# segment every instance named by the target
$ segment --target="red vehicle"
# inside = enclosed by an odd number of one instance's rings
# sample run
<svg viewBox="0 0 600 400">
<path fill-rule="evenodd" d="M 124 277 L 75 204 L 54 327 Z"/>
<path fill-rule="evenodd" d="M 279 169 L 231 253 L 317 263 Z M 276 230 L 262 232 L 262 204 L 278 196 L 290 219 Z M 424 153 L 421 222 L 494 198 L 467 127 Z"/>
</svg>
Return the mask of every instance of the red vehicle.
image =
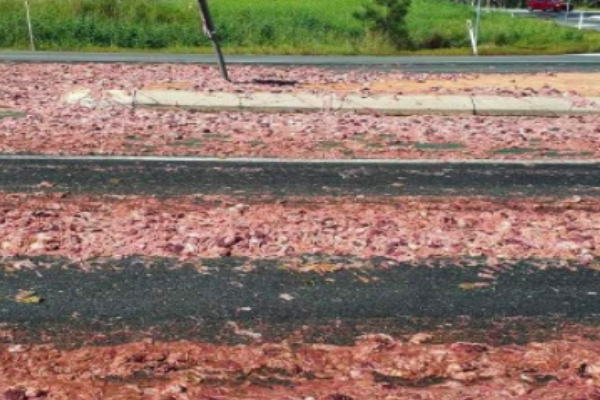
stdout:
<svg viewBox="0 0 600 400">
<path fill-rule="evenodd" d="M 542 11 L 551 11 L 555 12 L 564 11 L 572 11 L 574 7 L 570 4 L 559 0 L 528 0 L 527 7 L 529 11 L 539 10 Z"/>
</svg>

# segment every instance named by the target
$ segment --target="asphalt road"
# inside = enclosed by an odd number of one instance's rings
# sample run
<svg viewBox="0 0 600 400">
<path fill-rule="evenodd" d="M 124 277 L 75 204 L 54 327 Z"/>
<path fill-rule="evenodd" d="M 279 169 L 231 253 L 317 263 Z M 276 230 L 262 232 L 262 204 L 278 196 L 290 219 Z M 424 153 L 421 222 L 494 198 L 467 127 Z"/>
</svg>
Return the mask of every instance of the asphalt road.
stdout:
<svg viewBox="0 0 600 400">
<path fill-rule="evenodd" d="M 225 56 L 229 65 L 261 65 L 278 67 L 305 66 L 312 66 L 347 69 L 390 70 L 413 72 L 438 72 L 443 73 L 480 72 L 514 72 L 573 71 L 593 72 L 600 71 L 600 55 L 524 56 L 487 56 L 483 57 L 455 56 L 432 56 L 392 57 L 360 56 L 257 56 L 235 55 Z M 99 53 L 4 51 L 0 51 L 0 62 L 57 63 L 172 63 L 215 64 L 215 58 L 211 55 L 161 54 L 145 53 L 141 54 L 123 53 Z"/>
<path fill-rule="evenodd" d="M 315 161 L 186 159 L 118 157 L 108 158 L 21 156 L 1 156 L 0 161 L 0 190 L 16 192 L 37 192 L 41 191 L 104 194 L 141 194 L 165 196 L 197 194 L 306 196 L 371 195 L 397 196 L 402 195 L 459 196 L 550 196 L 563 197 L 577 195 L 600 196 L 600 165 L 594 162 L 568 163 L 440 162 L 337 161 L 321 162 Z"/>
<path fill-rule="evenodd" d="M 596 318 L 599 311 L 600 272 L 590 269 L 548 268 L 545 272 L 523 261 L 497 273 L 495 280 L 479 278 L 477 274 L 486 268 L 482 265 L 411 266 L 403 264 L 382 268 L 375 261 L 373 269 L 340 271 L 326 274 L 292 272 L 281 268 L 280 261 L 259 261 L 252 272 L 237 270 L 246 260 L 236 259 L 204 260 L 204 273 L 196 271 L 197 261 L 174 269 L 175 260 L 128 259 L 106 263 L 96 272 L 85 272 L 61 260 L 45 258 L 46 267 L 13 273 L 0 272 L 0 320 L 4 325 L 23 329 L 32 341 L 43 332 L 62 331 L 62 340 L 69 340 L 68 329 L 100 332 L 111 327 L 137 332 L 164 332 L 170 339 L 191 337 L 209 341 L 245 341 L 253 339 L 276 340 L 300 330 L 307 339 L 340 342 L 352 340 L 358 334 L 372 332 L 409 333 L 466 321 L 460 328 L 463 335 L 469 335 L 469 329 L 486 326 L 503 319 L 525 318 L 529 321 L 559 319 L 561 324 Z M 41 304 L 23 304 L 13 300 L 20 290 L 33 290 L 44 299 Z M 477 282 L 490 284 L 484 287 L 472 286 Z M 498 337 L 499 341 L 516 339 Z M 525 330 L 524 336 L 536 333 Z"/>
<path fill-rule="evenodd" d="M 546 12 L 538 11 L 530 12 L 527 10 L 510 10 L 501 10 L 515 15 L 515 16 L 531 18 L 540 18 L 546 20 L 553 21 L 559 24 L 579 29 L 580 23 L 580 17 L 581 19 L 581 29 L 600 30 L 600 11 L 583 11 L 575 10 L 569 13 L 561 12 Z"/>
</svg>

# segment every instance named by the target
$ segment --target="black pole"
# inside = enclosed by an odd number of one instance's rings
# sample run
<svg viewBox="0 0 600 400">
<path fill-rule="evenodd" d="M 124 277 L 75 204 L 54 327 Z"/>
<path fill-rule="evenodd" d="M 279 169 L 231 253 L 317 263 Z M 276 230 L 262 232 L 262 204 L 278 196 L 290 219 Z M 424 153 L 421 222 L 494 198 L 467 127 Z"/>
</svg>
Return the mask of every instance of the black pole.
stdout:
<svg viewBox="0 0 600 400">
<path fill-rule="evenodd" d="M 208 5 L 207 0 L 198 0 L 199 6 L 202 22 L 202 28 L 205 34 L 209 39 L 212 43 L 216 54 L 218 59 L 219 68 L 222 76 L 226 81 L 230 82 L 225 61 L 219 44 L 215 28 L 211 17 L 210 12 Z"/>
</svg>

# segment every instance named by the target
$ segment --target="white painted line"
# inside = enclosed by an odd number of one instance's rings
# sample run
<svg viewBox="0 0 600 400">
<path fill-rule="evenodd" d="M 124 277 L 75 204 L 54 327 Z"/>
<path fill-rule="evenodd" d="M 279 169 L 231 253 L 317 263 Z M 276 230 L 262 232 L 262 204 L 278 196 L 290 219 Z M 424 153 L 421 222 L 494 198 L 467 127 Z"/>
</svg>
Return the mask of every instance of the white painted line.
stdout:
<svg viewBox="0 0 600 400">
<path fill-rule="evenodd" d="M 239 163 L 262 164 L 350 164 L 355 165 L 364 164 L 373 165 L 377 164 L 396 165 L 416 165 L 420 164 L 433 165 L 437 164 L 450 166 L 455 165 L 513 165 L 517 166 L 538 165 L 600 165 L 600 159 L 589 159 L 551 160 L 543 159 L 521 160 L 481 159 L 459 160 L 421 159 L 402 160 L 394 159 L 296 159 L 274 158 L 228 158 L 206 157 L 180 157 L 158 156 L 62 156 L 40 155 L 0 155 L 0 161 L 58 161 L 107 162 L 152 162 L 203 163 L 215 163 L 234 164 Z"/>
</svg>

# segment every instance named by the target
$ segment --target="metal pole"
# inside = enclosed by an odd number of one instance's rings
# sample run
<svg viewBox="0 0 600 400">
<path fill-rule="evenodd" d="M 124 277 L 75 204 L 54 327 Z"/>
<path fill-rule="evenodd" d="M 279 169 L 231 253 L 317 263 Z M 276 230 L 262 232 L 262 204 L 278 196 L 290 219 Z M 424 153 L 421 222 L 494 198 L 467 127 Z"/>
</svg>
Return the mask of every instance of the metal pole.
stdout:
<svg viewBox="0 0 600 400">
<path fill-rule="evenodd" d="M 28 28 L 29 38 L 30 49 L 31 51 L 35 51 L 35 46 L 33 32 L 31 20 L 30 15 L 30 10 L 28 2 L 28 0 L 24 1 L 26 12 L 26 16 Z"/>
<path fill-rule="evenodd" d="M 584 17 L 584 13 L 581 11 L 580 10 L 580 15 L 578 27 L 579 30 L 582 30 L 583 26 Z"/>
<path fill-rule="evenodd" d="M 202 28 L 205 34 L 209 39 L 212 43 L 213 47 L 218 59 L 219 68 L 222 76 L 224 80 L 230 82 L 225 61 L 219 44 L 217 34 L 211 17 L 209 8 L 206 0 L 198 0 L 200 12 L 202 23 Z"/>
<path fill-rule="evenodd" d="M 471 42 L 473 55 L 477 56 L 478 55 L 478 51 L 477 44 L 471 20 L 467 20 L 467 27 L 469 34 L 470 40 Z"/>
<path fill-rule="evenodd" d="M 476 12 L 476 17 L 474 33 L 475 33 L 475 40 L 478 45 L 479 40 L 480 26 L 481 17 L 482 9 L 482 0 L 478 0 Z"/>
</svg>

